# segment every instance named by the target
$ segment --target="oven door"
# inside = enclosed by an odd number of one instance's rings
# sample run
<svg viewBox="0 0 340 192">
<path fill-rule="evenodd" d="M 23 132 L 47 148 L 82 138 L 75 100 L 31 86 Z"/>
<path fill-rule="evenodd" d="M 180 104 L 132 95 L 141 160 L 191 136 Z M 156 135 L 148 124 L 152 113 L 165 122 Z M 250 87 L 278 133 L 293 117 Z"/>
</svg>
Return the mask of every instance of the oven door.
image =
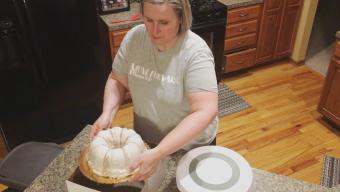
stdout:
<svg viewBox="0 0 340 192">
<path fill-rule="evenodd" d="M 215 70 L 218 83 L 219 82 L 220 82 L 224 64 L 224 46 L 225 28 L 226 22 L 225 20 L 221 20 L 213 23 L 207 23 L 193 24 L 192 28 L 191 30 L 195 33 L 197 34 L 205 40 L 210 48 L 214 56 L 215 66 Z"/>
</svg>

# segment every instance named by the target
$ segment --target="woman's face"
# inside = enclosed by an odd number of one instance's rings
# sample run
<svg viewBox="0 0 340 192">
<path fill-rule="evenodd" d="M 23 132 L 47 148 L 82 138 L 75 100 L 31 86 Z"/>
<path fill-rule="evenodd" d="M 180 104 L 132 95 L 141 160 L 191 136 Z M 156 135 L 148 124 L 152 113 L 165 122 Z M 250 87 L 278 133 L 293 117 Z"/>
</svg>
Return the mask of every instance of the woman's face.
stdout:
<svg viewBox="0 0 340 192">
<path fill-rule="evenodd" d="M 175 44 L 177 37 L 179 29 L 180 23 L 179 19 L 172 7 L 167 4 L 154 4 L 145 2 L 144 5 L 144 22 L 149 35 L 152 41 L 156 46 L 159 50 L 165 50 L 171 48 Z"/>
</svg>

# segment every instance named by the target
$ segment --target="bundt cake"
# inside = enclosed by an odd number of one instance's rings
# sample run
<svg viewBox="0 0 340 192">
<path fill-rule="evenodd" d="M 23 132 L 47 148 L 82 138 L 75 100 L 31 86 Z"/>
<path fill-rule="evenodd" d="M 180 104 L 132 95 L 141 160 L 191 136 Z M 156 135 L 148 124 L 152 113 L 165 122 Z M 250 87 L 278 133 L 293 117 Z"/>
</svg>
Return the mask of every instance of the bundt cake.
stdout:
<svg viewBox="0 0 340 192">
<path fill-rule="evenodd" d="M 122 128 L 118 127 L 114 127 L 114 128 L 103 130 L 98 133 L 94 138 L 91 143 L 89 147 L 88 156 L 88 166 L 95 174 L 99 176 L 115 178 L 116 177 L 122 177 L 126 176 L 131 175 L 131 171 L 129 168 L 130 164 L 136 161 L 139 156 L 146 150 L 145 144 L 139 134 L 138 134 L 132 129 Z"/>
</svg>

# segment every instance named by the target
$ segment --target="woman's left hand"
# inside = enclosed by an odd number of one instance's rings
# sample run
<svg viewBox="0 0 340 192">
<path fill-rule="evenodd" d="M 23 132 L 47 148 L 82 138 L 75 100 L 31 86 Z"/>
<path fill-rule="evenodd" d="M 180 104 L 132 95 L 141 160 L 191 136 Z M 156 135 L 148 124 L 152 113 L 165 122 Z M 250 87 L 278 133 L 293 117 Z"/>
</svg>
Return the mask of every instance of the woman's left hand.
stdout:
<svg viewBox="0 0 340 192">
<path fill-rule="evenodd" d="M 137 168 L 139 168 L 139 169 L 134 175 L 132 178 L 132 181 L 141 181 L 145 180 L 151 176 L 156 170 L 162 158 L 162 156 L 155 148 L 145 151 L 137 161 L 137 162 L 130 166 L 132 167 L 129 167 L 133 170 Z"/>
</svg>

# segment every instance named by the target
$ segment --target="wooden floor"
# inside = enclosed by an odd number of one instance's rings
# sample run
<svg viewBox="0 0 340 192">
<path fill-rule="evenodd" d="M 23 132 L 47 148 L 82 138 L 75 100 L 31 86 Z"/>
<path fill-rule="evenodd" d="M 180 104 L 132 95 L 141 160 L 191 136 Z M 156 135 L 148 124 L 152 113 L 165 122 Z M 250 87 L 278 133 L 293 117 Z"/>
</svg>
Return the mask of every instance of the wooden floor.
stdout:
<svg viewBox="0 0 340 192">
<path fill-rule="evenodd" d="M 218 145 L 225 146 L 241 153 L 249 162 L 253 167 L 297 179 L 313 183 L 319 184 L 322 164 L 322 157 L 327 154 L 340 157 L 340 136 L 339 132 L 333 129 L 322 119 L 320 114 L 316 111 L 323 84 L 323 77 L 312 71 L 304 65 L 298 65 L 290 63 L 287 61 L 249 71 L 249 73 L 232 78 L 226 79 L 223 82 L 248 102 L 252 107 L 247 110 L 221 118 L 218 133 L 217 141 Z"/>
<path fill-rule="evenodd" d="M 248 160 L 252 167 L 287 176 L 293 178 L 313 183 L 319 184 L 323 156 L 327 154 L 335 156 L 340 158 L 340 133 L 335 130 L 324 121 L 316 110 L 323 84 L 323 77 L 312 71 L 304 65 L 297 65 L 286 61 L 260 67 L 239 75 L 224 79 L 223 82 L 249 103 L 252 107 L 246 110 L 227 116 L 220 118 L 220 123 L 217 138 L 217 144 L 223 146 L 227 147 L 239 152 Z M 113 124 L 117 126 L 132 127 L 132 107 L 128 106 L 120 110 Z"/>
</svg>

